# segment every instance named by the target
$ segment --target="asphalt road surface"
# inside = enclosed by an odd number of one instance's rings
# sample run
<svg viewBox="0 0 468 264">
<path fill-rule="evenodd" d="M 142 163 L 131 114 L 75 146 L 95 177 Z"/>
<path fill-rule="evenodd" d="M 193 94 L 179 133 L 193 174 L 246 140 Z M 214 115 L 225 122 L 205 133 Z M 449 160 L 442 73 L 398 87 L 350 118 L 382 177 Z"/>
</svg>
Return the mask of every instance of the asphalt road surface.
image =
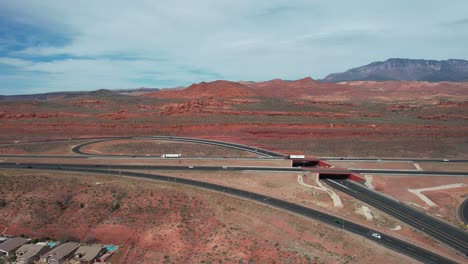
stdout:
<svg viewBox="0 0 468 264">
<path fill-rule="evenodd" d="M 40 163 L 22 163 L 2 162 L 0 164 L 0 168 L 30 168 L 39 169 L 53 166 L 58 169 L 62 167 L 89 168 L 94 168 L 122 170 L 176 170 L 209 171 L 263 171 L 286 172 L 303 172 L 305 171 L 313 173 L 334 174 L 349 174 L 351 171 L 344 169 L 322 168 L 308 168 L 305 170 L 300 167 L 267 167 L 245 166 L 191 166 L 151 165 L 112 165 L 90 164 L 84 164 L 62 163 L 58 164 Z M 384 174 L 392 174 L 397 175 L 402 174 L 406 174 L 418 176 L 436 175 L 455 176 L 468 176 L 468 173 L 460 172 L 445 172 L 423 171 L 410 171 L 386 170 Z M 353 172 L 362 172 L 362 170 L 350 170 Z"/>
<path fill-rule="evenodd" d="M 351 169 L 350 171 L 358 173 L 371 174 L 388 174 L 409 175 L 414 175 L 435 176 L 468 176 L 468 172 L 453 172 L 433 171 L 429 171 L 407 170 L 381 170 L 359 169 Z"/>
<path fill-rule="evenodd" d="M 61 163 L 57 164 L 43 163 L 0 163 L 0 168 L 12 168 L 35 169 L 44 169 L 46 168 L 59 169 L 67 167 L 70 168 L 96 169 L 129 170 L 180 170 L 217 171 L 244 171 L 248 170 L 253 171 L 264 171 L 287 172 L 303 172 L 302 168 L 288 167 L 267 167 L 241 166 L 237 167 L 221 166 L 177 166 L 165 165 L 161 166 L 151 165 L 112 165 L 90 164 L 69 164 Z M 346 170 L 340 170 L 336 172 L 346 173 Z"/>
<path fill-rule="evenodd" d="M 206 171 L 223 170 L 234 170 L 282 171 L 293 172 L 303 171 L 302 168 L 246 167 L 174 166 L 115 165 L 62 164 L 24 163 L 0 163 L 0 167 L 7 168 L 54 170 L 100 173 L 111 175 L 122 175 L 181 183 L 200 187 L 235 195 L 280 208 L 311 218 L 319 220 L 331 225 L 365 237 L 377 243 L 426 263 L 454 263 L 449 260 L 433 253 L 387 235 L 379 233 L 376 237 L 377 231 L 368 228 L 315 210 L 270 197 L 224 186 L 180 178 L 124 171 L 121 170 L 202 170 Z M 407 223 L 414 222 L 414 226 L 438 239 L 444 243 L 464 254 L 468 254 L 467 247 L 468 240 L 465 233 L 447 224 L 437 220 L 395 201 L 374 192 L 370 195 L 358 188 L 346 186 L 349 182 L 344 180 L 341 184 L 336 180 L 332 182 L 328 181 L 330 185 L 338 184 L 344 192 L 350 192 L 349 194 L 370 204 L 386 212 L 398 213 L 399 219 Z M 226 142 L 210 140 L 162 136 L 155 137 L 118 137 L 94 139 L 86 139 L 94 141 L 81 144 L 73 148 L 74 152 L 83 156 L 72 157 L 68 156 L 55 156 L 54 158 L 64 157 L 69 158 L 114 158 L 137 157 L 135 156 L 111 155 L 102 156 L 90 153 L 86 153 L 81 150 L 82 147 L 99 142 L 121 139 L 142 139 L 189 142 L 220 146 L 251 152 L 267 158 L 286 158 L 282 154 L 258 148 Z M 405 170 L 352 170 L 352 172 L 361 173 L 409 175 L 433 175 L 468 176 L 466 172 L 409 171 Z M 307 168 L 307 171 L 325 173 L 348 174 L 351 172 L 345 169 Z M 370 160 L 417 161 L 447 161 L 436 159 L 366 159 Z M 346 158 L 350 160 L 362 160 L 362 158 Z M 393 202 L 394 204 L 382 199 L 382 197 Z M 39 156 L 23 156 L 36 158 Z M 464 162 L 464 160 L 458 160 L 454 162 Z M 421 215 L 413 215 L 417 212 Z M 18 157 L 22 155 L 11 155 Z"/>
<path fill-rule="evenodd" d="M 355 223 L 348 221 L 345 219 L 314 210 L 303 206 L 267 196 L 242 190 L 220 185 L 180 178 L 142 173 L 122 171 L 104 170 L 100 169 L 80 168 L 62 167 L 58 169 L 55 164 L 51 164 L 50 167 L 42 167 L 39 169 L 50 170 L 55 170 L 104 174 L 109 175 L 125 176 L 150 179 L 194 186 L 221 192 L 251 200 L 288 211 L 309 218 L 323 222 L 329 225 L 363 237 L 390 249 L 406 255 L 424 263 L 442 264 L 449 263 L 456 263 L 448 259 L 425 249 L 415 246 L 407 242 Z"/>
<path fill-rule="evenodd" d="M 463 255 L 468 256 L 468 233 L 453 226 L 447 223 L 443 222 L 428 215 L 412 208 L 396 200 L 390 198 L 371 190 L 360 184 L 348 180 L 328 179 L 324 181 L 334 188 L 341 191 L 374 207 L 393 216 L 398 219 L 431 236 L 450 247 L 462 253 Z"/>
<path fill-rule="evenodd" d="M 468 228 L 468 197 L 462 204 L 460 207 L 459 212 L 460 217 L 462 221 L 463 221 L 466 226 L 467 230 Z"/>
<path fill-rule="evenodd" d="M 397 162 L 406 162 L 404 161 L 413 162 L 445 162 L 464 163 L 468 163 L 468 159 L 461 159 L 439 158 L 373 158 L 351 157 L 317 157 L 321 160 L 334 161 L 373 161 L 380 162 L 378 161 Z"/>
<path fill-rule="evenodd" d="M 111 138 L 107 138 L 81 144 L 74 147 L 72 151 L 78 154 L 85 155 L 95 155 L 97 154 L 87 153 L 82 151 L 81 148 L 95 143 L 123 139 L 148 140 L 156 140 L 173 141 L 194 143 L 210 145 L 219 146 L 235 149 L 241 150 L 253 153 L 263 156 L 272 157 L 286 157 L 279 153 L 259 148 L 233 143 L 228 142 L 211 140 L 180 137 L 162 136 L 149 136 L 147 137 L 133 137 Z"/>
</svg>

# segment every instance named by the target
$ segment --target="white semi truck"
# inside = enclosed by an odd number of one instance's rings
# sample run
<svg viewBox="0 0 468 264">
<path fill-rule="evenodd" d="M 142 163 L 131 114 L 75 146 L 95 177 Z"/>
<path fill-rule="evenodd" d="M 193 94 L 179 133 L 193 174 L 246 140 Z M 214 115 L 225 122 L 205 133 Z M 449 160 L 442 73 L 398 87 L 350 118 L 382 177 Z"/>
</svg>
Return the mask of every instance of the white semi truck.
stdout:
<svg viewBox="0 0 468 264">
<path fill-rule="evenodd" d="M 289 155 L 288 158 L 291 159 L 305 159 L 305 155 Z"/>
<path fill-rule="evenodd" d="M 181 156 L 181 154 L 164 154 L 160 157 L 165 158 L 180 158 Z"/>
</svg>

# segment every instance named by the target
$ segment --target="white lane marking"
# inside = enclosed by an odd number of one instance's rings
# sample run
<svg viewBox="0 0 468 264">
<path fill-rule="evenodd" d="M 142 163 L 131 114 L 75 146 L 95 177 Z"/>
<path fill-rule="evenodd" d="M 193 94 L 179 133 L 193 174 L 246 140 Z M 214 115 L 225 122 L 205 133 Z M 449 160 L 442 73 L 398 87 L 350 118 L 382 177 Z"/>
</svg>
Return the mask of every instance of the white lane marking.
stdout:
<svg viewBox="0 0 468 264">
<path fill-rule="evenodd" d="M 455 184 L 451 184 L 439 186 L 424 188 L 416 189 L 412 189 L 408 188 L 408 191 L 416 195 L 428 205 L 428 206 L 433 207 L 438 207 L 438 205 L 436 204 L 425 195 L 421 192 L 440 190 L 456 188 L 464 187 L 468 185 L 461 183 L 457 183 Z"/>
</svg>

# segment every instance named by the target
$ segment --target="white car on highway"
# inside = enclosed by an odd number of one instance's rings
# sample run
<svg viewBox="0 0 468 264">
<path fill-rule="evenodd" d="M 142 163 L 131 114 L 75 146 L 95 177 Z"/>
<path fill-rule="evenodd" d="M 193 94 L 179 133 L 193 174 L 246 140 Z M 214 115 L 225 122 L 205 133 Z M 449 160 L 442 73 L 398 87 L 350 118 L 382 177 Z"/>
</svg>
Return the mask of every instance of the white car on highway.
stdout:
<svg viewBox="0 0 468 264">
<path fill-rule="evenodd" d="M 371 234 L 373 238 L 374 237 L 378 239 L 381 239 L 381 235 L 378 233 L 373 233 Z"/>
</svg>

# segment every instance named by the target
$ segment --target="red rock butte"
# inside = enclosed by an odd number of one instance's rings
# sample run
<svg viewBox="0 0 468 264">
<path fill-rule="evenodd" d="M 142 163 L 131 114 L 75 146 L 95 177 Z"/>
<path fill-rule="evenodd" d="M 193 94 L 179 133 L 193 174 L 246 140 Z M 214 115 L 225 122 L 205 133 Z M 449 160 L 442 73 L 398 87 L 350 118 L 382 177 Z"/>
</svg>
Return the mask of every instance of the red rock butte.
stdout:
<svg viewBox="0 0 468 264">
<path fill-rule="evenodd" d="M 147 94 L 144 96 L 163 98 L 186 98 L 191 99 L 208 97 L 221 98 L 244 97 L 252 97 L 258 95 L 252 89 L 245 85 L 239 83 L 221 80 L 211 82 L 202 82 L 198 84 L 193 84 L 187 88 L 182 90 L 172 90 L 174 91 L 166 90 Z"/>
</svg>

